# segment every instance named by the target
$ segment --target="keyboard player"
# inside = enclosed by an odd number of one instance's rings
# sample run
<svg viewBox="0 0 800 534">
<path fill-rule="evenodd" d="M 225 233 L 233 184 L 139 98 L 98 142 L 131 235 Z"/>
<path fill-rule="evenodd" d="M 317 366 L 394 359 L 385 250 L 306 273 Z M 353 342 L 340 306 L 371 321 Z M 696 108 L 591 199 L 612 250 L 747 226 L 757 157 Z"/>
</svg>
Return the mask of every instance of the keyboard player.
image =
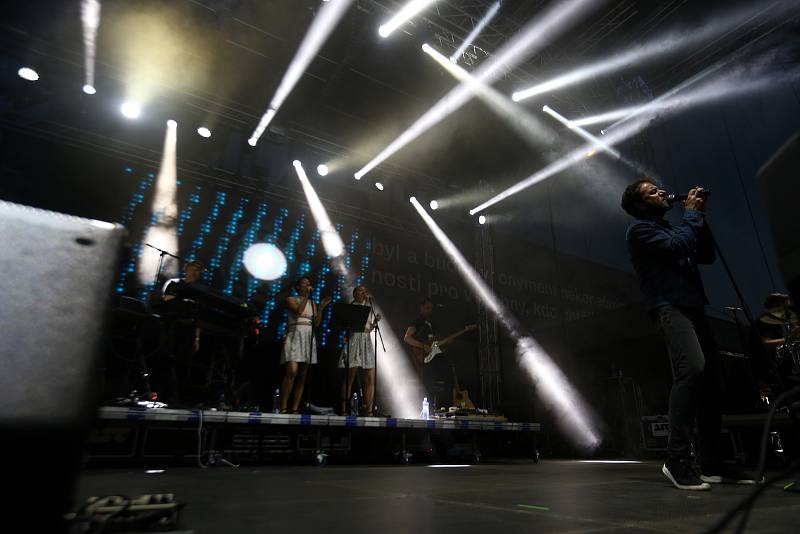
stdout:
<svg viewBox="0 0 800 534">
<path fill-rule="evenodd" d="M 197 260 L 186 263 L 184 270 L 184 274 L 183 278 L 170 280 L 163 286 L 162 301 L 167 302 L 176 298 L 182 291 L 185 287 L 202 279 L 203 272 L 206 270 L 203 262 Z"/>
</svg>

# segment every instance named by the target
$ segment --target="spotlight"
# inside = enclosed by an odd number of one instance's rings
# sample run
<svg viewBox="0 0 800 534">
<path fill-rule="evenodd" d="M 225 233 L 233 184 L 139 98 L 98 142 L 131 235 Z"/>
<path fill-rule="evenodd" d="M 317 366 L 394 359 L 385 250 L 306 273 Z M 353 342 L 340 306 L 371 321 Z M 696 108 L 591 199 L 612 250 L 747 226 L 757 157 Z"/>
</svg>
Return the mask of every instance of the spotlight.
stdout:
<svg viewBox="0 0 800 534">
<path fill-rule="evenodd" d="M 175 128 L 177 127 L 177 122 L 174 120 L 170 119 L 166 123 L 168 127 Z"/>
<path fill-rule="evenodd" d="M 319 175 L 323 177 L 328 175 L 329 171 L 328 167 L 325 164 L 321 164 L 317 166 L 317 172 Z"/>
<path fill-rule="evenodd" d="M 257 143 L 257 139 L 253 138 L 249 138 L 251 139 L 248 139 L 248 144 L 253 147 L 255 147 Z"/>
<path fill-rule="evenodd" d="M 141 108 L 139 104 L 134 102 L 126 102 L 121 105 L 120 110 L 123 115 L 127 118 L 132 119 L 138 118 L 141 113 Z"/>
<path fill-rule="evenodd" d="M 383 191 L 384 189 L 384 185 L 380 182 L 376 182 L 375 185 L 376 189 L 380 190 L 378 191 Z"/>
<path fill-rule="evenodd" d="M 433 3 L 436 0 L 412 0 L 405 5 L 397 14 L 388 21 L 381 25 L 378 32 L 382 38 L 386 38 L 400 26 L 423 10 L 429 5 Z"/>
<path fill-rule="evenodd" d="M 486 222 L 486 218 L 484 215 L 480 215 L 478 219 L 478 221 L 480 225 L 484 225 Z"/>
<path fill-rule="evenodd" d="M 18 75 L 22 78 L 29 81 L 35 81 L 39 80 L 39 76 L 37 72 L 31 68 L 27 67 L 23 67 L 18 70 Z"/>
<path fill-rule="evenodd" d="M 204 138 L 210 138 L 211 136 L 211 131 L 206 127 L 199 127 L 197 130 L 198 135 L 199 135 Z"/>
<path fill-rule="evenodd" d="M 82 89 L 84 93 L 88 95 L 92 95 L 96 94 L 96 88 L 91 85 L 87 84 L 85 85 L 84 85 Z"/>
<path fill-rule="evenodd" d="M 287 261 L 285 256 L 279 248 L 272 244 L 262 243 L 251 245 L 246 251 L 243 256 L 243 263 L 248 272 L 257 279 L 264 280 L 274 280 L 284 275 L 287 268 Z"/>
<path fill-rule="evenodd" d="M 434 200 L 431 200 L 429 204 L 431 210 L 435 210 L 438 209 L 439 206 L 438 201 Z"/>
<path fill-rule="evenodd" d="M 413 204 L 417 202 L 416 198 L 414 197 L 416 196 L 411 196 L 409 199 L 409 201 Z"/>
</svg>

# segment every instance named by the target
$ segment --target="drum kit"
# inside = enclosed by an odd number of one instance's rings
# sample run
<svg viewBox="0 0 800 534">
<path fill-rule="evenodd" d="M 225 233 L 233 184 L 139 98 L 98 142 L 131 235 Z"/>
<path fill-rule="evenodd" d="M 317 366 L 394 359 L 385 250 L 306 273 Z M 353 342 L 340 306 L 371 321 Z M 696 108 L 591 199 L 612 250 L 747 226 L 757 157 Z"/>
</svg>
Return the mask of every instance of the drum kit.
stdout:
<svg viewBox="0 0 800 534">
<path fill-rule="evenodd" d="M 797 323 L 796 316 L 785 309 L 782 313 L 773 310 L 766 313 L 758 319 L 763 323 L 779 327 L 782 331 L 783 343 L 777 346 L 773 354 L 773 368 L 778 376 L 778 380 L 786 385 L 800 383 L 800 327 Z"/>
</svg>

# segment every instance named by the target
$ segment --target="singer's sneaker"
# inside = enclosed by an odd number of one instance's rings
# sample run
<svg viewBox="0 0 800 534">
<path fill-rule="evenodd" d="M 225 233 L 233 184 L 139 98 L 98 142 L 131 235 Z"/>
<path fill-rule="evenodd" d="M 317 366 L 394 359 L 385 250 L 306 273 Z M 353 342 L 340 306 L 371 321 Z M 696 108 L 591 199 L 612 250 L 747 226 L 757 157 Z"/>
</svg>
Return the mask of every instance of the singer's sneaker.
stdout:
<svg viewBox="0 0 800 534">
<path fill-rule="evenodd" d="M 729 484 L 752 485 L 763 482 L 765 478 L 762 476 L 760 481 L 755 481 L 755 473 L 740 468 L 736 466 L 721 466 L 708 472 L 704 472 L 700 477 L 702 481 L 712 484 Z"/>
<path fill-rule="evenodd" d="M 691 458 L 669 458 L 662 467 L 663 474 L 674 484 L 676 488 L 683 490 L 702 491 L 707 491 L 711 489 L 711 485 L 701 480 L 696 468 Z"/>
</svg>

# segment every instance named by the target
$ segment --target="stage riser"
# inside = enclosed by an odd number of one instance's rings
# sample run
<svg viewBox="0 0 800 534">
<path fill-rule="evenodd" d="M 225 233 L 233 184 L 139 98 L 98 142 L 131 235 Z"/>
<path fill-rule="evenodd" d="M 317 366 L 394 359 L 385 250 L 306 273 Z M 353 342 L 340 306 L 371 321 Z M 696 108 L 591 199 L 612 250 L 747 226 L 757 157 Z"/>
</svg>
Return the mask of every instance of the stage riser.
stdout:
<svg viewBox="0 0 800 534">
<path fill-rule="evenodd" d="M 347 463 L 384 463 L 402 460 L 403 452 L 411 454 L 411 461 L 427 462 L 457 459 L 471 461 L 481 458 L 511 458 L 532 460 L 536 458 L 536 434 L 540 429 L 540 425 L 480 421 L 414 420 L 325 416 L 299 416 L 226 412 L 204 412 L 201 434 L 203 452 L 216 451 L 235 461 L 251 464 L 270 463 L 309 463 L 320 452 L 327 454 L 332 462 Z M 197 463 L 199 412 L 186 410 L 145 410 L 122 408 L 104 408 L 87 444 L 87 458 L 90 465 L 138 465 L 153 466 Z"/>
</svg>

